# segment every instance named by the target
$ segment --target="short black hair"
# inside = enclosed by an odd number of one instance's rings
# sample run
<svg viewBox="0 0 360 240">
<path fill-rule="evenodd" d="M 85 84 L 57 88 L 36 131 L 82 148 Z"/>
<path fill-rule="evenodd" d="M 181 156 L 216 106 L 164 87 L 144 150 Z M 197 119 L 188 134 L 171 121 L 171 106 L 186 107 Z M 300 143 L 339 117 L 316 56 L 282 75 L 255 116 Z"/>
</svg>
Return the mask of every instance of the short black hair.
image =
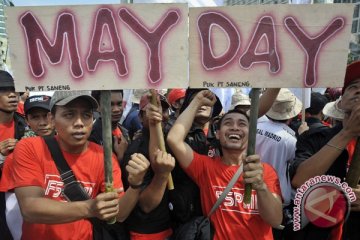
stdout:
<svg viewBox="0 0 360 240">
<path fill-rule="evenodd" d="M 324 107 L 328 102 L 328 101 L 327 97 L 318 92 L 312 92 L 311 95 L 311 103 L 309 108 L 305 109 L 305 113 L 306 112 L 312 115 L 316 115 L 320 113 Z"/>
<path fill-rule="evenodd" d="M 216 129 L 220 129 L 222 122 L 225 116 L 229 115 L 227 114 L 236 113 L 241 114 L 245 116 L 248 121 L 249 121 L 249 117 L 245 111 L 238 109 L 235 109 L 231 110 L 224 114 L 219 120 L 216 127 L 218 128 Z"/>
<path fill-rule="evenodd" d="M 97 90 L 93 91 L 91 91 L 91 96 L 97 100 L 95 101 L 99 102 L 97 103 L 100 104 L 100 101 L 101 91 Z M 123 98 L 123 95 L 124 97 L 123 90 L 111 90 L 111 92 L 120 92 Z"/>
</svg>

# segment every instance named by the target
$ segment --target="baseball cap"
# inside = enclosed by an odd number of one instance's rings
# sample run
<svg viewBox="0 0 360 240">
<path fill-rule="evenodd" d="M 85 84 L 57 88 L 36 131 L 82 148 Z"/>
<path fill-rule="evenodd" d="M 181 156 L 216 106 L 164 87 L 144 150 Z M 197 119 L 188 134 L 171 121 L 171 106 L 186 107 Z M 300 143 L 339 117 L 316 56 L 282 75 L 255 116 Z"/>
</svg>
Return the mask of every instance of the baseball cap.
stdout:
<svg viewBox="0 0 360 240">
<path fill-rule="evenodd" d="M 302 104 L 301 102 L 290 90 L 286 88 L 282 88 L 279 93 L 270 110 L 265 114 L 272 119 L 277 120 L 285 120 L 290 119 L 294 117 L 299 114 L 302 108 Z"/>
<path fill-rule="evenodd" d="M 14 80 L 12 76 L 6 71 L 0 70 L 0 88 L 3 88 L 14 87 Z"/>
<path fill-rule="evenodd" d="M 50 105 L 51 97 L 46 95 L 35 95 L 26 99 L 26 100 L 24 103 L 24 109 L 25 115 L 27 115 L 29 110 L 33 109 L 34 108 L 41 108 L 50 111 Z"/>
<path fill-rule="evenodd" d="M 342 93 L 343 95 L 345 90 L 351 83 L 351 82 L 357 79 L 360 79 L 360 61 L 357 61 L 352 63 L 347 66 L 345 75 L 344 84 L 342 89 Z"/>
<path fill-rule="evenodd" d="M 74 100 L 80 98 L 82 98 L 86 100 L 91 104 L 93 109 L 97 109 L 98 108 L 98 104 L 96 100 L 91 96 L 89 91 L 55 91 L 51 99 L 50 104 L 50 111 L 52 110 L 55 105 L 60 106 L 64 106 Z"/>
<path fill-rule="evenodd" d="M 169 92 L 168 97 L 168 102 L 172 105 L 178 100 L 185 97 L 186 90 L 184 89 L 173 89 Z"/>
<path fill-rule="evenodd" d="M 141 97 L 139 105 L 139 110 L 144 110 L 145 107 L 150 103 L 150 99 L 148 94 L 145 94 Z M 160 94 L 157 95 L 160 97 L 160 102 L 163 109 L 166 109 L 170 107 L 170 105 L 167 100 L 165 96 Z"/>
</svg>

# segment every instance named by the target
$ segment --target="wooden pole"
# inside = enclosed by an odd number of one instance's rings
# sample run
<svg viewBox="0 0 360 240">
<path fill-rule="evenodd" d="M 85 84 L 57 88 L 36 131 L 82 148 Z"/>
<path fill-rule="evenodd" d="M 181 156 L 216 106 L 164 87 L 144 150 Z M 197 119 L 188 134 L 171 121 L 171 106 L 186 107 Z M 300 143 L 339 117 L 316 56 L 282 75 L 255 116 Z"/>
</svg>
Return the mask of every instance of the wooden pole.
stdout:
<svg viewBox="0 0 360 240">
<path fill-rule="evenodd" d="M 110 89 L 105 91 L 101 91 L 100 102 L 101 108 L 102 130 L 104 157 L 105 182 L 105 191 L 110 192 L 114 191 L 113 185 L 112 164 L 112 143 L 111 120 L 111 93 Z M 110 220 L 109 219 L 108 224 L 112 224 L 116 222 L 116 218 L 114 218 Z"/>
<path fill-rule="evenodd" d="M 156 126 L 157 136 L 158 138 L 159 148 L 162 152 L 166 152 L 165 144 L 164 139 L 161 123 L 157 123 Z M 155 89 L 152 89 L 150 90 L 151 94 L 151 103 L 156 106 L 158 105 L 157 102 L 157 93 Z M 168 183 L 167 184 L 168 190 L 173 190 L 174 188 L 174 186 L 172 176 L 170 172 L 168 179 Z"/>
<path fill-rule="evenodd" d="M 260 88 L 253 88 L 251 92 L 251 100 L 250 113 L 249 132 L 248 141 L 247 156 L 255 154 L 256 137 L 257 125 L 258 114 L 259 106 L 259 102 Z M 244 201 L 245 204 L 250 204 L 251 200 L 251 196 L 252 188 L 251 184 L 245 184 L 245 188 Z"/>
<path fill-rule="evenodd" d="M 302 88 L 302 104 L 303 102 L 302 106 L 302 110 L 301 123 L 304 123 L 305 121 L 305 114 L 306 116 L 305 109 L 305 105 L 306 101 L 305 98 L 306 98 L 305 94 L 306 96 L 305 92 L 305 88 Z"/>
<path fill-rule="evenodd" d="M 359 157 L 360 153 L 360 137 L 358 137 L 357 140 L 354 152 L 353 157 L 350 164 L 349 169 L 346 176 L 346 181 L 350 187 L 355 188 L 356 188 L 359 182 L 360 178 L 360 161 Z"/>
</svg>

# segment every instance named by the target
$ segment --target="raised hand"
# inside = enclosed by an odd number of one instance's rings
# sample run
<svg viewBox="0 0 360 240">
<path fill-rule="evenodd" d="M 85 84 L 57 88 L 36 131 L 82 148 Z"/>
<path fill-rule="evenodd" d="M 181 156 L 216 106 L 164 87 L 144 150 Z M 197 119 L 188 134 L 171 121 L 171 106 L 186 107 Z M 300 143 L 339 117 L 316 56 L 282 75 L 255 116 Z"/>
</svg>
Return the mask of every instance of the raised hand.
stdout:
<svg viewBox="0 0 360 240">
<path fill-rule="evenodd" d="M 126 169 L 128 172 L 128 181 L 130 186 L 138 186 L 142 184 L 143 180 L 144 177 L 149 167 L 150 163 L 148 159 L 143 155 L 139 153 L 136 153 L 131 156 L 131 158 L 126 167 Z"/>
<path fill-rule="evenodd" d="M 154 125 L 162 121 L 163 116 L 162 113 L 161 104 L 160 104 L 157 106 L 154 105 L 150 103 L 150 104 L 147 105 L 146 111 L 146 115 L 149 121 L 150 126 L 151 125 Z"/>
<path fill-rule="evenodd" d="M 204 90 L 199 92 L 198 92 L 195 97 L 194 100 L 198 101 L 200 107 L 201 106 L 206 106 L 213 107 L 216 101 L 216 97 L 214 93 L 209 90 Z"/>
<path fill-rule="evenodd" d="M 155 174 L 161 175 L 167 177 L 171 171 L 172 171 L 175 166 L 175 160 L 173 156 L 171 154 L 158 150 L 155 155 L 155 159 L 152 161 L 151 162 L 151 166 Z"/>
</svg>

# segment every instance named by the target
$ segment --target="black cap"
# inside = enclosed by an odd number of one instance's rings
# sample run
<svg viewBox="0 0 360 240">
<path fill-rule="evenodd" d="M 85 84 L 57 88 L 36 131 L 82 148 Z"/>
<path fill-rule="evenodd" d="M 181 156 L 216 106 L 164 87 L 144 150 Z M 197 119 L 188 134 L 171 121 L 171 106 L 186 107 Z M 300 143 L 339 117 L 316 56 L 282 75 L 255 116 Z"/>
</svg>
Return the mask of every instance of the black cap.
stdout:
<svg viewBox="0 0 360 240">
<path fill-rule="evenodd" d="M 43 95 L 40 95 L 36 96 L 32 96 L 26 99 L 25 103 L 24 104 L 24 109 L 25 115 L 27 115 L 29 110 L 35 108 L 40 108 L 50 111 L 50 105 L 51 97 L 49 96 Z"/>
<path fill-rule="evenodd" d="M 13 87 L 14 89 L 14 80 L 12 76 L 6 71 L 0 70 L 0 88 L 6 88 Z"/>
<path fill-rule="evenodd" d="M 186 91 L 185 98 L 180 110 L 180 113 L 182 113 L 190 103 L 192 99 L 192 96 L 196 95 L 199 92 L 205 90 L 210 90 L 206 88 L 202 88 L 192 89 L 188 88 Z M 213 118 L 219 115 L 223 108 L 220 99 L 214 94 L 216 97 L 216 101 L 213 107 L 212 112 L 211 118 Z"/>
</svg>

